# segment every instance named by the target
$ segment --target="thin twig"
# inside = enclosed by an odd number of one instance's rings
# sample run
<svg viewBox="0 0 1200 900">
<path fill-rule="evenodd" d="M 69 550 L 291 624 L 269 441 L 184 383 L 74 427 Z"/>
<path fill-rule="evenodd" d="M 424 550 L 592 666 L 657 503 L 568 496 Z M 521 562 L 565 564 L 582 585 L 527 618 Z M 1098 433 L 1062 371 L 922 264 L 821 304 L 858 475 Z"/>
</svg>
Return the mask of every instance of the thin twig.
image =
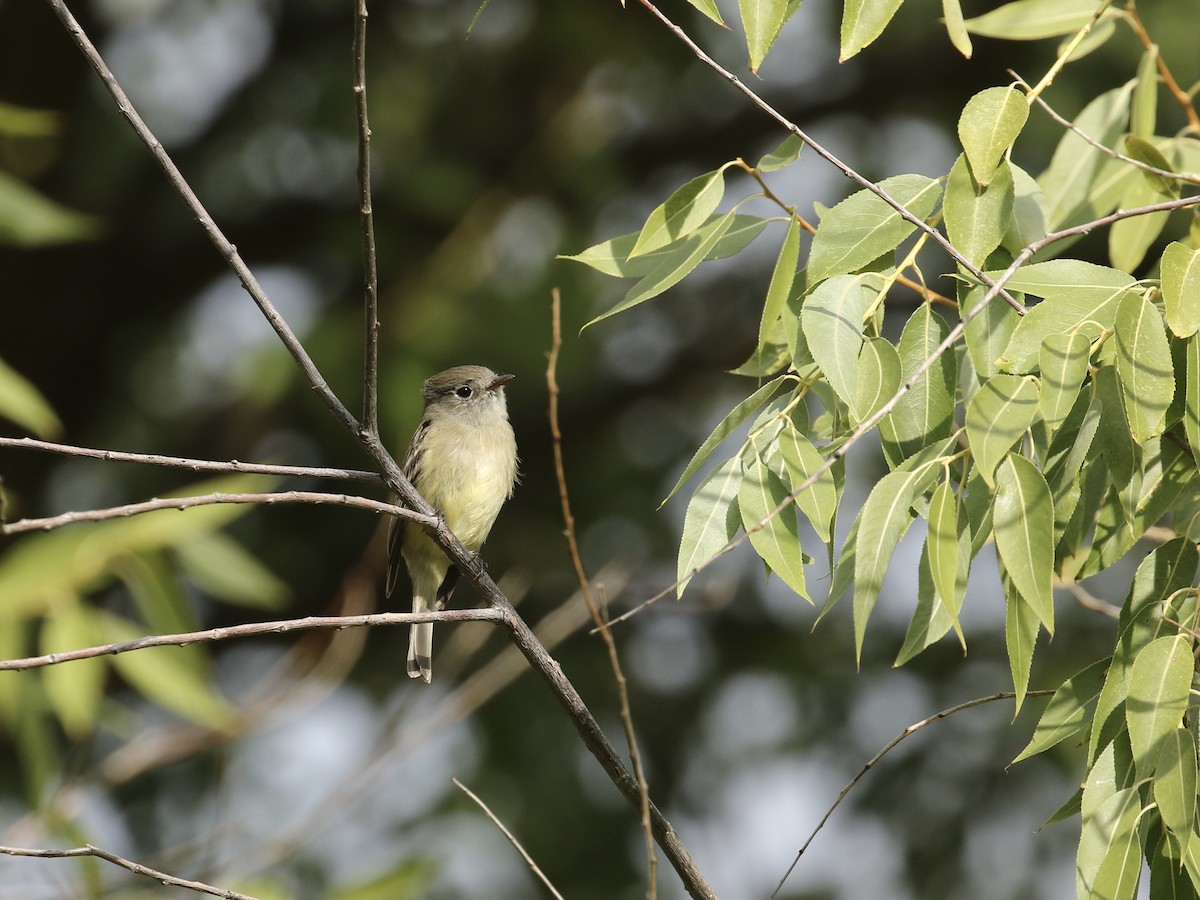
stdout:
<svg viewBox="0 0 1200 900">
<path fill-rule="evenodd" d="M 985 704 L 1015 697 L 1014 692 L 1000 692 L 993 695 L 973 699 L 941 711 L 907 727 L 871 758 L 845 786 L 799 850 L 791 864 L 770 896 L 770 900 L 775 898 L 813 840 L 848 794 L 867 773 L 887 754 L 908 737 L 927 726 L 956 713 Z M 1053 694 L 1052 690 L 1027 691 L 1026 697 L 1046 696 Z"/>
<path fill-rule="evenodd" d="M 304 630 L 407 625 L 431 622 L 485 621 L 505 624 L 506 615 L 502 610 L 486 607 L 477 609 L 430 611 L 415 613 L 383 613 L 349 616 L 311 616 L 297 619 L 257 622 L 184 633 L 145 636 L 134 639 L 21 659 L 0 660 L 0 671 L 25 670 L 161 646 L 178 646 L 270 634 L 281 634 Z"/>
<path fill-rule="evenodd" d="M 501 821 L 479 797 L 456 778 L 451 778 L 452 782 L 480 807 L 485 814 L 500 830 L 522 857 L 533 872 L 557 900 L 563 900 L 562 896 L 530 856 L 517 839 Z"/>
<path fill-rule="evenodd" d="M 1120 608 L 1091 594 L 1081 585 L 1074 582 L 1059 585 L 1072 594 L 1079 606 L 1115 619 L 1120 616 Z"/>
<path fill-rule="evenodd" d="M 353 46 L 354 78 L 353 91 L 355 95 L 358 126 L 358 166 L 357 171 L 360 193 L 360 211 L 364 256 L 364 314 L 365 328 L 364 353 L 363 428 L 371 434 L 378 434 L 378 281 L 372 198 L 370 158 L 370 129 L 368 119 L 366 82 L 366 56 L 367 0 L 357 0 Z"/>
<path fill-rule="evenodd" d="M 0 846 L 0 853 L 17 857 L 54 858 L 94 857 L 107 861 L 138 875 L 153 879 L 165 885 L 182 888 L 231 900 L 257 900 L 252 896 L 228 889 L 219 888 L 202 882 L 185 879 L 162 872 L 124 858 L 89 844 L 81 847 L 66 849 L 41 849 Z"/>
<path fill-rule="evenodd" d="M 1200 175 L 1189 173 L 1178 173 L 1161 169 L 1131 157 L 1105 145 L 1081 129 L 1074 123 L 1059 114 L 1041 97 L 1036 97 L 1035 101 L 1057 124 L 1070 130 L 1094 148 L 1105 154 L 1135 167 L 1145 172 L 1165 179 L 1200 184 Z M 1019 76 L 1010 69 L 1008 73 L 1019 80 Z"/>
<path fill-rule="evenodd" d="M 558 411 L 559 387 L 557 381 L 557 364 L 562 344 L 560 291 L 557 287 L 552 290 L 552 342 L 546 374 L 549 397 L 549 416 L 556 475 L 568 549 L 582 595 L 597 631 L 605 642 L 619 695 L 620 712 L 632 764 L 641 795 L 641 816 L 649 868 L 647 895 L 648 900 L 655 900 L 657 893 L 657 863 L 650 818 L 649 788 L 641 761 L 628 695 L 627 682 L 620 663 L 615 641 L 594 598 L 578 547 L 574 518 L 571 508 L 566 478 Z"/>
<path fill-rule="evenodd" d="M 30 438 L 13 438 L 0 436 L 0 447 L 41 451 L 67 456 L 186 469 L 197 471 L 231 473 L 258 474 L 381 483 L 383 479 L 375 472 L 328 467 L 313 467 L 250 463 L 235 460 L 221 461 L 195 459 L 81 447 Z"/>
<path fill-rule="evenodd" d="M 166 509 L 181 510 L 213 504 L 250 504 L 271 505 L 281 503 L 331 504 L 366 509 L 374 512 L 403 517 L 425 525 L 436 525 L 437 519 L 397 505 L 359 496 L 305 491 L 287 491 L 267 493 L 224 493 L 174 498 L 160 498 L 108 508 L 69 512 L 50 517 L 19 520 L 13 523 L 0 525 L 0 534 L 8 535 L 38 530 L 47 531 L 72 524 L 110 520 Z"/>
<path fill-rule="evenodd" d="M 1189 122 L 1188 131 L 1200 136 L 1200 117 L 1189 93 L 1181 88 L 1160 53 L 1157 57 L 1157 67 L 1159 74 L 1168 90 L 1184 112 Z M 1131 26 L 1147 51 L 1156 50 L 1156 45 L 1147 31 L 1137 12 L 1135 3 L 1131 0 L 1125 5 L 1126 20 Z"/>
</svg>

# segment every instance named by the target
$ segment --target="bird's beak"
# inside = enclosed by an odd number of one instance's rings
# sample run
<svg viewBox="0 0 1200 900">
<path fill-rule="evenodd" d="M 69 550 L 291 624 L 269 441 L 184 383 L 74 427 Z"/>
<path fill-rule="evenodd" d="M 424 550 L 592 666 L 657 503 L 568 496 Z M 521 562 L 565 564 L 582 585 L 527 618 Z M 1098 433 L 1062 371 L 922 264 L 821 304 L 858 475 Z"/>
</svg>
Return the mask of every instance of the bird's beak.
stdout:
<svg viewBox="0 0 1200 900">
<path fill-rule="evenodd" d="M 496 377 L 485 389 L 486 391 L 491 392 L 503 387 L 506 384 L 515 378 L 515 374 L 503 374 Z"/>
</svg>

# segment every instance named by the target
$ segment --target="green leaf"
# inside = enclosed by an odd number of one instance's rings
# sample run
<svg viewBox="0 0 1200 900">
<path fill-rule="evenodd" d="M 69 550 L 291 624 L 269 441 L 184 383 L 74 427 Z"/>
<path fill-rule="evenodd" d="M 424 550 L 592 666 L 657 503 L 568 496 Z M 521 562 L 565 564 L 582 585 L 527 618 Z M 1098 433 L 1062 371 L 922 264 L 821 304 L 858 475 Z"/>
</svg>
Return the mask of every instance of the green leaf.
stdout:
<svg viewBox="0 0 1200 900">
<path fill-rule="evenodd" d="M 43 684 L 51 706 L 67 734 L 78 741 L 93 731 L 102 704 L 107 661 L 99 658 L 68 662 L 47 667 L 42 674 Z M 104 642 L 97 633 L 87 609 L 74 597 L 61 598 L 49 612 L 41 629 L 40 652 L 46 654 L 77 649 Z"/>
<path fill-rule="evenodd" d="M 902 646 L 893 665 L 898 667 L 903 665 L 944 636 L 954 626 L 962 643 L 963 635 L 954 615 L 935 588 L 930 570 L 929 545 L 927 540 L 918 564 L 918 578 L 917 605 L 912 617 Z M 969 537 L 964 528 L 960 535 L 965 549 L 969 550 Z M 966 570 L 963 569 L 963 586 L 965 589 Z M 969 555 L 964 553 L 963 560 Z"/>
<path fill-rule="evenodd" d="M 1119 269 L 1132 272 L 1140 266 L 1149 249 L 1159 237 L 1170 216 L 1169 211 L 1158 211 L 1125 218 L 1113 223 L 1108 236 L 1109 257 L 1113 265 Z M 1138 208 L 1160 201 L 1162 197 L 1157 189 L 1145 179 L 1137 179 L 1127 185 L 1118 203 L 1119 208 L 1126 209 Z"/>
<path fill-rule="evenodd" d="M 1132 134 L 1144 139 L 1154 136 L 1157 121 L 1158 75 L 1158 46 L 1152 46 L 1144 52 L 1139 62 L 1131 104 L 1130 129 Z"/>
<path fill-rule="evenodd" d="M 956 363 L 953 351 L 942 354 L 929 370 L 903 395 L 890 414 L 880 422 L 879 431 L 885 455 L 892 467 L 925 447 L 948 438 L 953 430 L 956 383 Z M 901 370 L 901 381 L 907 383 L 914 378 L 918 370 L 949 334 L 950 328 L 943 318 L 933 311 L 930 304 L 922 304 L 914 312 L 903 329 L 898 346 Z"/>
<path fill-rule="evenodd" d="M 33 384 L 0 359 L 0 415 L 42 438 L 52 438 L 62 433 L 63 427 L 54 410 Z"/>
<path fill-rule="evenodd" d="M 1126 154 L 1132 158 L 1147 165 L 1163 171 L 1174 172 L 1174 167 L 1169 159 L 1149 140 L 1130 134 L 1124 139 Z M 1141 169 L 1142 181 L 1152 189 L 1144 203 L 1149 204 L 1160 198 L 1154 194 L 1173 198 L 1179 196 L 1179 184 L 1178 180 L 1147 171 Z M 1133 208 L 1132 204 L 1127 208 Z"/>
<path fill-rule="evenodd" d="M 233 539 L 222 533 L 209 533 L 179 544 L 175 549 L 184 571 L 202 590 L 212 596 L 238 605 L 267 609 L 281 609 L 291 597 L 288 585 Z"/>
<path fill-rule="evenodd" d="M 803 556 L 799 539 L 794 508 L 790 506 L 767 521 L 763 527 L 757 528 L 787 498 L 788 492 L 781 479 L 756 455 L 751 464 L 745 468 L 738 492 L 738 500 L 743 526 L 746 530 L 752 545 L 769 567 L 793 590 L 809 602 L 813 602 L 807 590 L 803 567 Z"/>
<path fill-rule="evenodd" d="M 1012 217 L 1001 245 L 1015 256 L 1023 248 L 1044 236 L 1047 231 L 1047 203 L 1044 193 L 1034 178 L 1018 166 L 1010 162 L 1008 166 L 1013 177 L 1014 189 L 1014 197 Z"/>
<path fill-rule="evenodd" d="M 1049 167 L 1038 179 L 1048 203 L 1048 228 L 1055 229 L 1095 218 L 1090 199 L 1097 173 L 1103 163 L 1110 158 L 1074 131 L 1066 130 L 1056 147 Z M 1096 96 L 1073 121 L 1078 129 L 1106 147 L 1114 147 L 1125 129 L 1132 87 L 1131 83 Z"/>
<path fill-rule="evenodd" d="M 850 404 L 852 415 L 856 421 L 865 421 L 893 397 L 901 385 L 901 360 L 896 348 L 884 338 L 869 337 L 864 340 L 858 359 L 856 391 Z"/>
<path fill-rule="evenodd" d="M 1076 260 L 1052 260 L 1023 267 L 1016 272 L 1006 285 L 1011 289 L 1046 298 L 1032 307 L 1016 325 L 1009 343 L 996 363 L 1003 370 L 1018 373 L 1032 371 L 1037 365 L 1042 343 L 1049 334 L 1072 332 L 1085 326 L 1099 334 L 1100 330 L 1112 330 L 1115 321 L 1117 306 L 1124 297 L 1134 293 L 1132 276 L 1117 270 Z M 989 277 L 998 278 L 1002 272 L 988 272 Z"/>
<path fill-rule="evenodd" d="M 798 160 L 805 145 L 802 139 L 796 133 L 791 133 L 773 150 L 761 158 L 755 168 L 761 173 L 768 173 L 785 168 Z"/>
<path fill-rule="evenodd" d="M 1115 320 L 1116 366 L 1133 440 L 1143 447 L 1149 439 L 1161 433 L 1164 419 L 1175 389 L 1172 359 L 1162 319 L 1155 305 L 1138 294 L 1129 294 L 1120 301 Z"/>
<path fill-rule="evenodd" d="M 742 23 L 746 34 L 750 72 L 757 74 L 759 68 L 773 45 L 788 14 L 788 0 L 738 0 Z"/>
<path fill-rule="evenodd" d="M 1032 40 L 1073 34 L 1093 19 L 1098 4 L 1095 0 L 1015 0 L 965 22 L 966 26 L 971 33 L 984 36 L 1014 40 Z"/>
<path fill-rule="evenodd" d="M 581 263 L 613 277 L 643 277 L 654 271 L 666 260 L 676 258 L 680 251 L 680 246 L 670 246 L 630 259 L 629 255 L 640 234 L 636 231 L 601 242 L 575 255 L 563 255 L 558 258 Z M 766 227 L 768 220 L 756 216 L 737 214 L 726 232 L 709 253 L 707 260 L 721 259 L 735 255 L 751 243 Z M 716 227 L 724 217 L 713 216 L 699 231 Z"/>
<path fill-rule="evenodd" d="M 877 195 L 865 189 L 855 193 L 832 208 L 823 217 L 812 243 L 808 266 L 809 285 L 814 285 L 827 278 L 859 270 L 884 254 L 895 249 L 916 227 Z M 918 219 L 924 219 L 934 210 L 941 196 L 941 185 L 935 180 L 919 175 L 901 175 L 881 181 L 878 186 Z"/>
<path fill-rule="evenodd" d="M 1155 639 L 1137 654 L 1130 673 L 1126 709 L 1126 719 L 1138 777 L 1143 778 L 1152 775 L 1162 744 L 1173 731 L 1179 727 L 1187 706 L 1193 671 L 1193 659 L 1189 639 L 1183 635 L 1168 635 Z"/>
<path fill-rule="evenodd" d="M 831 386 L 844 402 L 851 403 L 857 395 L 858 362 L 863 342 L 863 317 L 879 294 L 868 285 L 866 277 L 843 275 L 824 282 L 805 299 L 801 314 L 801 326 L 811 353 Z"/>
<path fill-rule="evenodd" d="M 1099 448 L 1109 470 L 1110 481 L 1117 486 L 1125 485 L 1131 479 L 1137 465 L 1137 449 L 1126 413 L 1122 389 L 1115 366 L 1105 365 L 1096 370 L 1092 376 L 1094 394 L 1101 405 L 1101 415 L 1097 435 Z"/>
<path fill-rule="evenodd" d="M 1018 313 L 1002 299 L 994 297 L 983 311 L 971 319 L 966 326 L 965 338 L 970 361 L 979 377 L 984 379 L 992 377 L 998 373 L 997 361 L 1007 346 L 1018 323 Z M 960 310 L 963 316 L 972 314 L 987 292 L 981 285 L 965 290 L 960 284 L 959 293 Z"/>
<path fill-rule="evenodd" d="M 996 496 L 993 512 L 993 519 L 997 551 L 1020 597 L 1031 606 L 1049 634 L 1054 634 L 1054 617 L 1052 593 L 1054 533 L 1053 500 L 1043 475 L 1032 462 L 1017 454 L 1009 454 L 995 472 Z"/>
<path fill-rule="evenodd" d="M 692 179 L 679 188 L 649 215 L 629 255 L 631 259 L 666 246 L 691 234 L 707 222 L 716 209 L 724 195 L 724 166 L 718 169 Z"/>
<path fill-rule="evenodd" d="M 976 94 L 965 105 L 958 121 L 957 132 L 970 168 L 965 174 L 971 176 L 981 186 L 989 185 L 1005 153 L 1023 129 L 1028 117 L 1029 107 L 1022 92 L 1010 87 L 992 87 Z M 1002 230 L 1007 223 L 1006 217 L 995 225 Z M 1011 191 L 1011 172 L 1008 185 Z"/>
<path fill-rule="evenodd" d="M 225 730 L 233 724 L 235 711 L 206 678 L 199 674 L 169 647 L 143 649 L 120 654 L 113 658 L 113 666 L 127 682 L 146 698 L 185 719 L 220 730 Z M 108 611 L 98 611 L 99 622 L 104 632 L 106 641 L 113 642 L 132 640 L 140 635 L 140 629 L 132 622 Z"/>
<path fill-rule="evenodd" d="M 735 429 L 752 415 L 778 391 L 785 378 L 781 376 L 762 386 L 732 409 L 708 436 L 689 462 L 675 485 L 660 504 L 660 509 L 705 462 L 713 452 Z"/>
<path fill-rule="evenodd" d="M 980 185 L 971 174 L 964 155 L 960 155 L 949 173 L 943 211 L 948 237 L 969 263 L 979 267 L 1002 242 L 1011 220 L 1014 197 L 1012 172 L 1002 159 L 986 185 Z"/>
<path fill-rule="evenodd" d="M 725 23 L 722 18 L 714 0 L 687 0 L 691 5 L 717 24 L 725 27 Z"/>
<path fill-rule="evenodd" d="M 1033 737 L 1017 757 L 1013 760 L 1013 764 L 1043 752 L 1066 740 L 1083 734 L 1090 723 L 1110 662 L 1110 657 L 1096 662 L 1067 679 L 1055 692 L 1038 722 Z"/>
<path fill-rule="evenodd" d="M 736 455 L 711 471 L 698 486 L 687 507 L 680 544 L 677 572 L 678 586 L 676 595 L 681 597 L 694 572 L 715 557 L 732 538 L 738 529 L 739 517 L 735 505 L 742 476 L 741 460 Z"/>
<path fill-rule="evenodd" d="M 960 2 L 956 0 L 942 0 L 943 18 L 951 43 L 965 58 L 970 59 L 973 52 L 971 40 L 965 24 Z"/>
<path fill-rule="evenodd" d="M 902 0 L 846 0 L 842 18 L 839 62 L 844 62 L 855 55 L 879 37 L 901 5 Z"/>
<path fill-rule="evenodd" d="M 834 518 L 837 510 L 837 489 L 832 471 L 825 471 L 817 479 L 813 485 L 797 494 L 796 502 L 800 509 L 808 518 L 818 536 L 827 544 L 832 540 Z M 806 436 L 802 434 L 789 422 L 789 426 L 779 436 L 779 445 L 789 476 L 790 486 L 793 491 L 806 480 L 824 464 L 824 460 Z"/>
<path fill-rule="evenodd" d="M 703 228 L 691 234 L 680 242 L 677 251 L 668 255 L 655 268 L 632 287 L 623 300 L 606 312 L 586 323 L 585 328 L 657 296 L 675 285 L 706 259 L 733 223 L 734 213 L 730 212 L 717 219 L 713 226 Z"/>
<path fill-rule="evenodd" d="M 1107 900 L 1134 900 L 1142 862 L 1137 825 L 1141 809 L 1138 789 L 1131 787 L 1119 791 L 1104 801 L 1092 815 L 1083 817 L 1082 830 L 1077 859 L 1077 895 L 1081 898 L 1103 898 Z"/>
<path fill-rule="evenodd" d="M 931 463 L 911 471 L 898 470 L 890 473 L 875 484 L 860 513 L 854 575 L 854 616 L 856 659 L 860 659 L 867 622 L 882 587 L 883 579 L 896 546 L 914 518 L 911 507 L 936 479 L 939 469 Z"/>
<path fill-rule="evenodd" d="M 1184 423 L 1185 433 L 1194 459 L 1200 466 L 1200 334 L 1194 334 L 1187 340 L 1186 353 L 1186 399 L 1184 415 Z"/>
<path fill-rule="evenodd" d="M 958 615 L 965 595 L 966 577 L 969 573 L 970 555 L 970 543 L 965 519 L 959 512 L 960 501 L 949 480 L 944 480 L 934 491 L 929 504 L 926 548 L 932 583 L 938 598 L 947 611 L 962 641 L 961 630 L 958 625 Z"/>
<path fill-rule="evenodd" d="M 1162 741 L 1155 765 L 1153 782 L 1154 796 L 1164 825 L 1175 837 L 1181 846 L 1185 846 L 1194 827 L 1197 799 L 1197 756 L 1195 740 L 1187 729 L 1182 727 L 1172 730 Z"/>
<path fill-rule="evenodd" d="M 1028 684 L 1034 651 L 1039 629 L 1039 618 L 1032 606 L 1022 600 L 1007 573 L 1002 569 L 1001 577 L 1006 599 L 1006 645 L 1015 692 L 1015 713 L 1019 712 L 1028 689 Z"/>
<path fill-rule="evenodd" d="M 995 486 L 994 474 L 997 467 L 1013 445 L 1031 425 L 1038 409 L 1038 392 L 1035 380 L 1030 376 L 997 375 L 985 382 L 968 405 L 966 415 L 966 432 L 980 474 L 989 486 Z"/>
<path fill-rule="evenodd" d="M 1168 325 L 1177 337 L 1190 338 L 1200 329 L 1200 249 L 1193 249 L 1179 242 L 1173 242 L 1164 249 L 1161 261 L 1161 285 Z"/>
<path fill-rule="evenodd" d="M 11 245 L 21 247 L 35 247 L 95 239 L 102 234 L 102 219 L 74 211 L 45 196 L 6 172 L 0 170 L 0 245 Z"/>
<path fill-rule="evenodd" d="M 1044 339 L 1040 353 L 1041 388 L 1039 394 L 1039 405 L 1042 416 L 1049 428 L 1053 431 L 1059 428 L 1079 397 L 1081 387 L 1088 372 L 1091 343 L 1087 336 L 1078 331 L 1067 333 L 1050 334 Z"/>
<path fill-rule="evenodd" d="M 794 216 L 790 220 L 768 288 L 759 330 L 759 345 L 766 343 L 770 330 L 784 311 L 796 277 L 799 254 L 799 237 L 800 229 L 798 217 Z"/>
</svg>

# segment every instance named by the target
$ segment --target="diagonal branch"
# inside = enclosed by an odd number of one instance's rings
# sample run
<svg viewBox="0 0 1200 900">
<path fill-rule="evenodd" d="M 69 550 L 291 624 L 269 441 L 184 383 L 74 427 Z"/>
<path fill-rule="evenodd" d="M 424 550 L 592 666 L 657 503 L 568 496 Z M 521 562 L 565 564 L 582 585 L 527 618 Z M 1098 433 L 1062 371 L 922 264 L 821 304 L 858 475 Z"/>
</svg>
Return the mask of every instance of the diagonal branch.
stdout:
<svg viewBox="0 0 1200 900">
<path fill-rule="evenodd" d="M 117 462 L 126 462 L 210 472 L 275 475 L 279 476 L 317 478 L 379 483 L 383 480 L 374 472 L 327 467 L 312 467 L 251 463 L 236 460 L 222 461 L 173 457 L 169 456 L 89 448 L 29 438 L 0 437 L 0 447 L 35 450 L 69 456 Z"/>
<path fill-rule="evenodd" d="M 213 504 L 249 504 L 272 505 L 278 503 L 301 503 L 349 506 L 406 518 L 425 525 L 436 525 L 437 519 L 396 505 L 353 495 L 300 491 L 287 491 L 270 493 L 215 493 L 206 495 L 172 498 L 160 498 L 109 508 L 70 512 L 51 517 L 19 520 L 8 524 L 0 524 L 0 534 L 8 535 L 38 530 L 45 531 L 82 522 L 95 522 L 128 517 L 149 512 L 168 509 L 181 510 Z"/>
<path fill-rule="evenodd" d="M 180 878 L 127 859 L 89 844 L 84 846 L 70 849 L 43 849 L 0 846 L 0 854 L 18 857 L 43 858 L 62 858 L 95 857 L 114 864 L 135 874 L 155 880 L 164 885 L 177 887 L 232 900 L 257 900 L 252 896 L 228 889 L 219 888 L 202 882 Z"/>
<path fill-rule="evenodd" d="M 820 156 L 861 187 L 874 194 L 894 209 L 901 217 L 924 233 L 971 275 L 990 288 L 995 286 L 1007 303 L 1022 316 L 1026 311 L 1024 305 L 990 280 L 983 271 L 973 264 L 939 231 L 921 218 L 916 216 L 878 185 L 856 171 L 779 112 L 729 70 L 719 64 L 692 40 L 688 35 L 649 0 L 638 0 L 641 4 L 678 38 L 702 62 L 730 83 L 760 109 L 814 150 Z"/>
</svg>

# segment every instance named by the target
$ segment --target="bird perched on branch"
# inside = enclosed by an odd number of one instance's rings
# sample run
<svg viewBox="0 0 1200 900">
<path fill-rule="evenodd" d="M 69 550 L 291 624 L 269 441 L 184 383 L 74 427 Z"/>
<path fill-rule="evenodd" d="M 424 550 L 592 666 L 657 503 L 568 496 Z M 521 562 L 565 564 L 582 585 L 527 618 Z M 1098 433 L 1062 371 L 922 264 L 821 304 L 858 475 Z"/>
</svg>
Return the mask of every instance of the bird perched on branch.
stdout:
<svg viewBox="0 0 1200 900">
<path fill-rule="evenodd" d="M 504 387 L 514 375 L 499 375 L 484 366 L 469 365 L 453 367 L 428 379 L 423 386 L 424 413 L 412 438 L 402 467 L 406 476 L 420 494 L 443 515 L 446 524 L 468 550 L 477 553 L 490 531 L 503 504 L 511 495 L 516 484 L 518 460 L 514 434 L 508 418 Z M 413 612 L 445 608 L 460 573 L 427 530 L 395 517 L 388 532 L 389 563 L 385 595 L 391 598 L 402 566 L 407 569 L 413 586 Z M 407 665 L 408 676 L 431 682 L 432 622 L 411 625 Z"/>
</svg>

